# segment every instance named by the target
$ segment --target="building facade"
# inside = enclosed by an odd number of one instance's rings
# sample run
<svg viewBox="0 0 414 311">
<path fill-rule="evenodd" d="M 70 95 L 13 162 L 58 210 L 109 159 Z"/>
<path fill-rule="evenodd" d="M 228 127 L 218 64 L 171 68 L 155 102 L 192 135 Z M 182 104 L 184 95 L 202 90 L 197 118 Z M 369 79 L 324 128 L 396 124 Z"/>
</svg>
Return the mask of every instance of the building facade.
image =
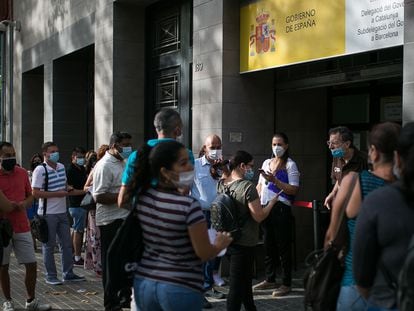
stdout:
<svg viewBox="0 0 414 311">
<path fill-rule="evenodd" d="M 184 141 L 197 154 L 207 134 L 215 133 L 223 137 L 223 150 L 226 157 L 240 148 L 254 154 L 257 167 L 271 154 L 271 136 L 276 131 L 283 131 L 289 136 L 291 157 L 297 162 L 301 173 L 301 189 L 298 198 L 304 200 L 323 199 L 329 187 L 330 156 L 326 146 L 327 132 L 330 127 L 342 124 L 348 126 L 355 131 L 357 144 L 362 150 L 366 149 L 366 134 L 373 124 L 387 119 L 403 123 L 414 120 L 414 0 L 388 1 L 404 3 L 403 27 L 404 38 L 399 45 L 352 54 L 298 62 L 241 73 L 241 34 L 241 9 L 246 1 L 234 0 L 167 0 L 161 1 L 139 0 L 46 0 L 36 1 L 10 0 L 12 11 L 11 20 L 19 23 L 5 23 L 3 34 L 5 45 L 3 57 L 13 65 L 3 85 L 2 117 L 3 139 L 12 140 L 22 164 L 26 166 L 32 154 L 39 151 L 42 142 L 52 140 L 59 144 L 64 162 L 69 162 L 71 148 L 78 145 L 94 149 L 107 142 L 112 131 L 121 130 L 131 132 L 136 147 L 153 136 L 152 119 L 156 110 L 165 106 L 178 108 L 184 122 Z M 311 215 L 298 211 L 302 231 L 311 230 Z M 311 243 L 312 235 L 301 234 L 305 244 Z"/>
</svg>

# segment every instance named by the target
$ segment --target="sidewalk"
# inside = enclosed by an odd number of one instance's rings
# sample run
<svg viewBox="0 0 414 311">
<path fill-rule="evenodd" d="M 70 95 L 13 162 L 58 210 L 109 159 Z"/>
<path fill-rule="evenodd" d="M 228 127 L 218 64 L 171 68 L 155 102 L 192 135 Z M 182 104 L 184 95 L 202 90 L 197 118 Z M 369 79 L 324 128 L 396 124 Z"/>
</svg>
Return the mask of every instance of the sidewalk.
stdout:
<svg viewBox="0 0 414 311">
<path fill-rule="evenodd" d="M 53 310 L 74 310 L 79 311 L 104 310 L 103 305 L 103 292 L 101 279 L 96 277 L 94 271 L 85 270 L 81 267 L 74 267 L 75 273 L 86 277 L 87 282 L 77 282 L 54 286 L 46 284 L 44 278 L 44 268 L 41 254 L 38 250 L 36 254 L 38 265 L 38 279 L 36 289 L 36 296 L 43 302 L 51 304 Z M 290 295 L 282 298 L 274 298 L 271 296 L 272 290 L 262 291 L 255 293 L 255 301 L 258 310 L 274 311 L 281 310 L 303 310 L 303 284 L 302 280 L 303 270 L 294 273 L 293 286 L 293 290 Z M 15 305 L 16 311 L 24 310 L 24 303 L 26 298 L 24 282 L 24 265 L 18 265 L 12 253 L 10 265 L 10 272 L 12 295 Z M 218 310 L 222 311 L 226 310 L 226 301 L 208 298 L 214 308 L 208 310 Z M 56 252 L 55 256 L 58 271 L 61 271 L 60 264 L 60 254 Z M 228 292 L 227 286 L 220 288 L 224 292 Z M 253 280 L 254 284 L 262 280 Z M 2 295 L 1 304 L 4 300 Z"/>
</svg>

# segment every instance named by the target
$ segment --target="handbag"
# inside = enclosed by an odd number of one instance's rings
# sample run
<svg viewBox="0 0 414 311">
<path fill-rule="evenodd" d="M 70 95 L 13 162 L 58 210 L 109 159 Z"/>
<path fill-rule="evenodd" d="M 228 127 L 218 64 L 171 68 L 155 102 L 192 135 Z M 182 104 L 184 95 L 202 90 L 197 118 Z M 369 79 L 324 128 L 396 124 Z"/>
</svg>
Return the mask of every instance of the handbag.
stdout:
<svg viewBox="0 0 414 311">
<path fill-rule="evenodd" d="M 38 240 L 43 243 L 47 243 L 48 241 L 48 225 L 46 220 L 43 216 L 35 215 L 33 219 L 31 220 L 30 224 L 32 233 L 34 237 Z"/>
<path fill-rule="evenodd" d="M 305 258 L 305 263 L 308 268 L 304 276 L 304 287 L 305 291 L 304 296 L 305 311 L 309 306 L 315 311 L 332 311 L 336 310 L 337 301 L 340 291 L 343 274 L 345 269 L 344 262 L 345 257 L 349 242 L 349 234 L 347 226 L 347 221 L 345 215 L 345 211 L 348 204 L 355 185 L 356 179 L 359 175 L 354 175 L 341 212 L 339 220 L 340 225 L 333 240 L 326 249 L 320 249 L 312 252 Z"/>
<path fill-rule="evenodd" d="M 38 240 L 43 243 L 47 243 L 48 241 L 48 226 L 47 222 L 45 218 L 46 217 L 47 205 L 47 199 L 43 199 L 43 216 L 40 216 L 36 214 L 30 222 L 30 225 L 33 236 Z M 45 170 L 45 184 L 44 191 L 48 191 L 48 183 L 49 179 L 48 176 L 48 172 L 45 164 L 44 163 L 42 164 Z"/>
<path fill-rule="evenodd" d="M 3 218 L 1 219 L 0 220 L 0 234 L 1 244 L 3 248 L 8 247 L 9 243 L 13 236 L 13 228 L 9 220 L 4 218 Z"/>
<path fill-rule="evenodd" d="M 105 293 L 109 295 L 116 294 L 118 297 L 122 305 L 130 303 L 131 297 L 131 289 L 133 286 L 133 277 L 137 267 L 137 263 L 140 259 L 142 255 L 144 247 L 141 224 L 138 218 L 138 211 L 134 202 L 132 209 L 117 231 L 117 232 L 108 249 L 106 267 L 107 275 L 105 287 Z M 136 199 L 133 200 L 135 203 Z"/>
<path fill-rule="evenodd" d="M 96 203 L 91 192 L 87 191 L 80 204 L 80 207 L 87 210 L 87 211 L 96 209 Z"/>
</svg>

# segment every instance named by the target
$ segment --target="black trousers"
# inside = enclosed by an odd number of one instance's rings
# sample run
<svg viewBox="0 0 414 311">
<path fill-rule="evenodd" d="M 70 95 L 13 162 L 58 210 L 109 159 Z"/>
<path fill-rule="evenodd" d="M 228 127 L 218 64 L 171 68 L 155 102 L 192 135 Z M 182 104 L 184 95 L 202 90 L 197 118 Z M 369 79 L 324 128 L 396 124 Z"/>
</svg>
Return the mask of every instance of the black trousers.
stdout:
<svg viewBox="0 0 414 311">
<path fill-rule="evenodd" d="M 282 272 L 282 284 L 291 287 L 292 271 L 292 216 L 291 207 L 279 201 L 277 202 L 264 222 L 262 226 L 263 232 L 265 252 L 265 268 L 266 280 L 269 282 L 275 282 L 277 269 L 281 264 Z"/>
<path fill-rule="evenodd" d="M 99 226 L 101 237 L 101 252 L 102 274 L 102 280 L 104 289 L 105 289 L 105 285 L 107 281 L 107 270 L 106 259 L 108 250 L 111 243 L 117 232 L 118 228 L 122 225 L 123 221 L 122 219 L 118 219 L 107 225 Z M 104 302 L 105 310 L 109 310 L 119 308 L 120 304 L 119 298 L 117 293 L 108 293 L 104 290 Z"/>
<path fill-rule="evenodd" d="M 227 251 L 227 255 L 230 262 L 230 275 L 229 292 L 227 298 L 227 311 L 240 311 L 242 303 L 246 311 L 257 311 L 256 307 L 254 303 L 252 291 L 253 264 L 254 260 L 254 251 L 255 247 L 247 247 L 236 245 L 230 245 Z"/>
</svg>

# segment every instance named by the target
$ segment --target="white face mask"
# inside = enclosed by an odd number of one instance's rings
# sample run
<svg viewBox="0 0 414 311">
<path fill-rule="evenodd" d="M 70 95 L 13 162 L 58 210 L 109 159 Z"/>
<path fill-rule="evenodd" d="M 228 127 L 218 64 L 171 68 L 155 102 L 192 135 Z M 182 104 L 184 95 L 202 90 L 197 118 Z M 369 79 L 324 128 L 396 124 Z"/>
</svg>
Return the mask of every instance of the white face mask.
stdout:
<svg viewBox="0 0 414 311">
<path fill-rule="evenodd" d="M 183 135 L 182 134 L 176 137 L 176 141 L 182 143 L 183 141 Z"/>
<path fill-rule="evenodd" d="M 209 150 L 208 155 L 209 159 L 214 160 L 216 160 L 221 159 L 222 155 L 222 151 L 221 149 L 218 149 L 214 150 Z"/>
<path fill-rule="evenodd" d="M 193 184 L 194 178 L 194 170 L 190 170 L 192 171 L 180 172 L 179 175 L 179 180 L 177 181 L 173 181 L 175 185 L 179 188 L 184 187 L 189 187 Z"/>
<path fill-rule="evenodd" d="M 285 149 L 281 146 L 277 145 L 272 148 L 272 150 L 274 155 L 279 158 L 283 156 L 285 152 Z"/>
<path fill-rule="evenodd" d="M 401 177 L 400 169 L 401 168 L 397 167 L 396 163 L 394 163 L 393 168 L 393 174 L 398 180 L 402 178 Z"/>
</svg>

